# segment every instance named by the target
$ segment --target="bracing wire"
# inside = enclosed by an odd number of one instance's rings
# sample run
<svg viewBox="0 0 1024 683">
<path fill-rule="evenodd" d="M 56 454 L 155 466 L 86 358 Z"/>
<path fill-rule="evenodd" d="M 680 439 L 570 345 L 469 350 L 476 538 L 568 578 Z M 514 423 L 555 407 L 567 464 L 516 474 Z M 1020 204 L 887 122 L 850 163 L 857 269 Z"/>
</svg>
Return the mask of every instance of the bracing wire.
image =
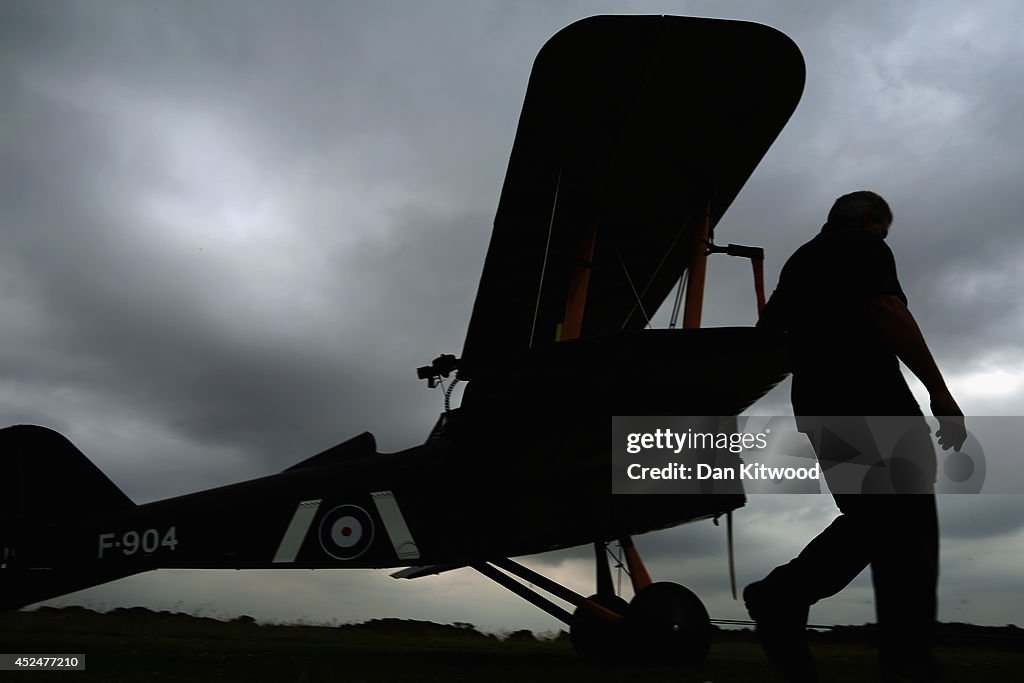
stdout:
<svg viewBox="0 0 1024 683">
<path fill-rule="evenodd" d="M 622 548 L 621 543 L 616 543 L 616 551 L 612 551 L 608 544 L 605 544 L 605 549 L 608 554 L 614 561 L 617 572 L 617 579 L 616 594 L 621 595 L 622 574 L 624 573 L 631 578 L 631 575 L 622 558 Z"/>
<path fill-rule="evenodd" d="M 683 296 L 688 280 L 689 269 L 686 269 L 680 277 L 674 302 L 669 324 L 669 329 L 675 329 L 681 311 Z"/>
<path fill-rule="evenodd" d="M 538 289 L 530 335 L 529 348 L 533 348 L 537 321 L 543 288 L 545 273 L 549 255 L 552 232 L 558 203 L 558 199 L 562 174 L 562 170 L 560 167 L 559 171 L 552 206 L 548 231 Z"/>
<path fill-rule="evenodd" d="M 726 526 L 727 532 L 729 574 L 731 591 L 733 599 L 737 599 L 736 577 L 734 555 L 733 532 L 733 513 L 731 510 L 727 512 L 727 522 Z"/>
<path fill-rule="evenodd" d="M 616 558 L 617 570 L 617 594 L 621 596 L 621 590 L 622 576 L 624 568 L 624 565 L 621 558 L 621 544 L 617 546 L 617 554 Z"/>
<path fill-rule="evenodd" d="M 628 283 L 636 300 L 636 302 L 646 322 L 646 326 L 650 329 L 651 325 L 650 319 L 645 310 L 640 295 L 637 290 L 629 273 L 620 251 L 616 248 L 616 253 Z"/>
<path fill-rule="evenodd" d="M 680 238 L 686 233 L 686 229 L 690 224 L 690 219 L 688 218 L 679 229 L 668 248 L 666 249 L 659 262 L 644 288 L 643 293 L 645 293 L 660 272 L 662 268 L 675 248 Z M 622 324 L 620 329 L 624 329 L 629 320 L 633 314 L 635 308 L 630 310 Z"/>
</svg>

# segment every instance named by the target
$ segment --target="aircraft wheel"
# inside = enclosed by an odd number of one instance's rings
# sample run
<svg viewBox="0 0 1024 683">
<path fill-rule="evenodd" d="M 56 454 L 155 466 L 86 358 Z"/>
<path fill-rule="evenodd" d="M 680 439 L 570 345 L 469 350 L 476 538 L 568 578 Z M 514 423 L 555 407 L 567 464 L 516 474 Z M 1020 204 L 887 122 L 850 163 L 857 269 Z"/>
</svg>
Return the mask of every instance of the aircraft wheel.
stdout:
<svg viewBox="0 0 1024 683">
<path fill-rule="evenodd" d="M 622 640 L 623 635 L 622 622 L 612 623 L 594 618 L 581 608 L 577 608 L 574 612 L 579 621 L 570 630 L 570 641 L 575 651 L 581 658 L 593 661 L 607 661 L 622 658 L 624 650 Z M 613 595 L 595 595 L 589 598 L 598 604 L 624 616 L 630 604 L 620 597 Z"/>
<path fill-rule="evenodd" d="M 681 665 L 692 668 L 699 668 L 706 660 L 710 647 L 712 629 L 708 613 L 699 598 L 690 590 L 678 584 L 670 582 L 657 582 L 646 587 L 635 596 L 625 614 L 625 623 L 634 655 L 642 662 Z"/>
</svg>

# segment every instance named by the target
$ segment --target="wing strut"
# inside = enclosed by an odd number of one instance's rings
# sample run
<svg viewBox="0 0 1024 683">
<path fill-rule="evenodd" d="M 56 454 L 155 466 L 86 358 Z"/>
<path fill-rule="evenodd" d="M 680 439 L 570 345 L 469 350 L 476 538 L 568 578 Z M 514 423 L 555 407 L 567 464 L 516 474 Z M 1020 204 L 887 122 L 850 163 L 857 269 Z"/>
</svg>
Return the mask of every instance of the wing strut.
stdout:
<svg viewBox="0 0 1024 683">
<path fill-rule="evenodd" d="M 699 220 L 693 233 L 692 254 L 688 270 L 685 305 L 683 316 L 683 329 L 697 328 L 701 326 L 702 309 L 706 275 L 707 253 L 706 246 L 709 240 L 711 200 L 709 198 L 705 203 Z"/>
<path fill-rule="evenodd" d="M 558 327 L 556 337 L 557 341 L 576 339 L 580 337 L 585 310 L 593 261 L 597 230 L 594 224 L 590 223 L 585 229 L 577 245 L 576 258 L 569 284 L 565 305 L 565 309 L 562 323 Z"/>
</svg>

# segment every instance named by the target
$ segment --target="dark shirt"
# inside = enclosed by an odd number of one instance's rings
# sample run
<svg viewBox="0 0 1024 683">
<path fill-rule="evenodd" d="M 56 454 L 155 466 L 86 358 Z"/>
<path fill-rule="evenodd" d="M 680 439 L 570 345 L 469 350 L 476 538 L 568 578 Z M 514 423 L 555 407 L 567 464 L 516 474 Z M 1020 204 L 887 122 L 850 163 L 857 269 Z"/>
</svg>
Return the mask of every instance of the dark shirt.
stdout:
<svg viewBox="0 0 1024 683">
<path fill-rule="evenodd" d="M 922 415 L 900 370 L 899 360 L 874 321 L 870 309 L 871 300 L 880 295 L 896 295 L 906 304 L 907 299 L 898 281 L 893 253 L 882 239 L 861 228 L 836 228 L 826 225 L 816 237 L 798 249 L 783 267 L 778 284 L 757 325 L 784 333 L 793 369 L 792 401 L 795 415 Z"/>
</svg>

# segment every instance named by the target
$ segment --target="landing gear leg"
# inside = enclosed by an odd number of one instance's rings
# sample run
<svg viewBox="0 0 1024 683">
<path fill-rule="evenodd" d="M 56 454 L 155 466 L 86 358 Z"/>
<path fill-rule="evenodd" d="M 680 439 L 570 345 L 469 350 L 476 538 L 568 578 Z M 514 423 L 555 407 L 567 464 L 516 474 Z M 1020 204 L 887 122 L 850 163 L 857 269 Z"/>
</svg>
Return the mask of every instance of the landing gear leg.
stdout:
<svg viewBox="0 0 1024 683">
<path fill-rule="evenodd" d="M 605 661 L 624 659 L 626 651 L 623 640 L 623 619 L 610 620 L 591 613 L 582 606 L 575 610 L 574 615 L 575 621 L 570 629 L 570 640 L 575 651 L 584 659 Z M 607 555 L 607 542 L 597 541 L 594 545 L 596 568 L 596 579 L 597 593 L 587 598 L 592 602 L 620 616 L 625 616 L 629 604 L 615 593 Z"/>
<path fill-rule="evenodd" d="M 571 641 L 576 652 L 584 658 L 619 663 L 658 663 L 698 668 L 705 660 L 710 649 L 711 625 L 704 604 L 690 591 L 677 583 L 652 581 L 631 539 L 626 537 L 620 539 L 635 595 L 628 603 L 614 592 L 605 541 L 594 542 L 597 594 L 585 597 L 507 558 L 472 565 L 478 571 L 569 625 Z M 570 613 L 539 594 L 522 582 L 527 582 L 575 606 L 574 612 Z"/>
</svg>

